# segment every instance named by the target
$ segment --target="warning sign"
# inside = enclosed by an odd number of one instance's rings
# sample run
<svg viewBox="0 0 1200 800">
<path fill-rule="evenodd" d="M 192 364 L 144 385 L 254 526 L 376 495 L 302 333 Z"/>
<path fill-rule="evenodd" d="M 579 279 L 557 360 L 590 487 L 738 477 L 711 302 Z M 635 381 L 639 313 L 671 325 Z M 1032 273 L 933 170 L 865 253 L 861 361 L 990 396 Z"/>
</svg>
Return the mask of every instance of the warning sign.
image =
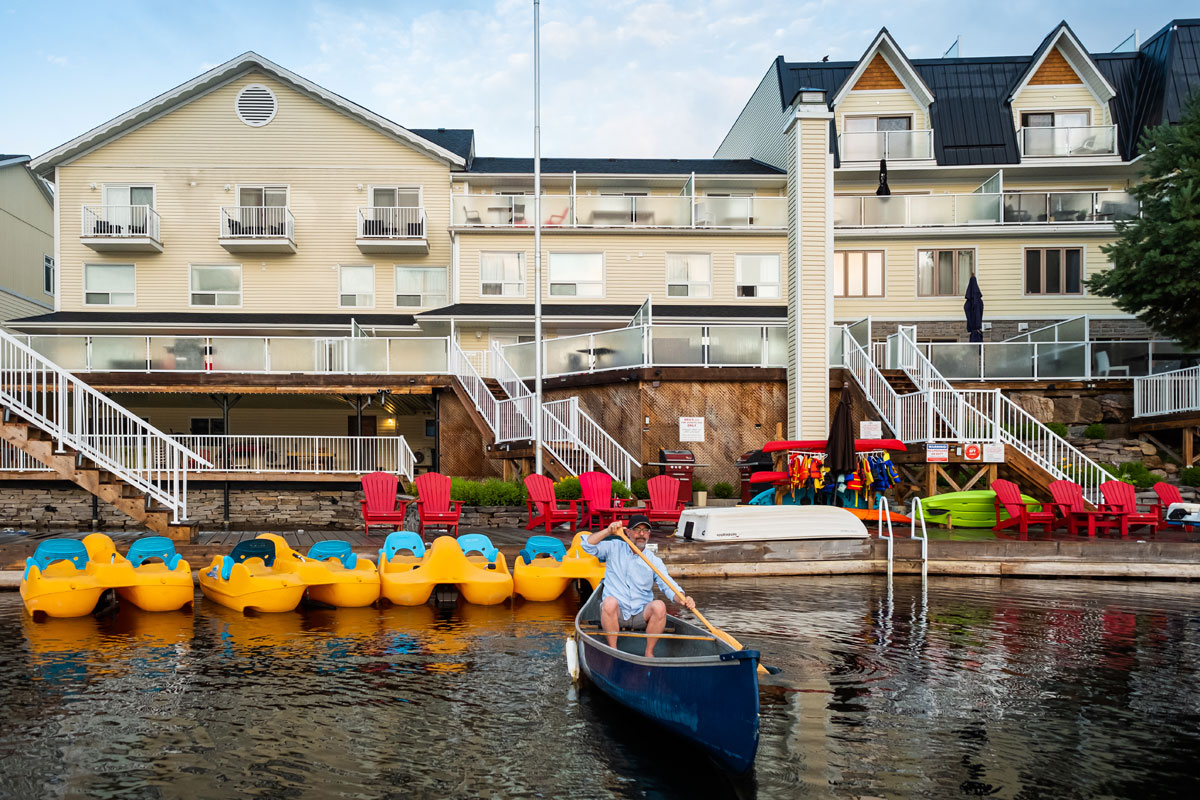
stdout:
<svg viewBox="0 0 1200 800">
<path fill-rule="evenodd" d="M 983 445 L 983 461 L 987 463 L 1004 463 L 1005 457 L 1005 449 L 1003 443 L 988 443 Z"/>
<path fill-rule="evenodd" d="M 705 417 L 679 417 L 679 442 L 705 442 Z"/>
<path fill-rule="evenodd" d="M 928 443 L 926 452 L 927 458 L 927 463 L 949 463 L 949 445 L 945 443 Z"/>
<path fill-rule="evenodd" d="M 963 448 L 963 453 L 965 461 L 982 461 L 982 445 L 978 443 L 966 443 Z"/>
</svg>

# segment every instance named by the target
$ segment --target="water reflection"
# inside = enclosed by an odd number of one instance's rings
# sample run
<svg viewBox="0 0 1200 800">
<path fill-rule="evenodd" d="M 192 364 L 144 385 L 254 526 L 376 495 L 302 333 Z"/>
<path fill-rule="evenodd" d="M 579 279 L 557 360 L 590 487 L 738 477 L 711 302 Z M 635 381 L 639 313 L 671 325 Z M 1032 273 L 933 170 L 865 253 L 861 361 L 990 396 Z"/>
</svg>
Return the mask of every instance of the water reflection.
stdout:
<svg viewBox="0 0 1200 800">
<path fill-rule="evenodd" d="M 848 578 L 696 582 L 688 587 L 711 620 L 756 647 L 785 673 L 763 683 L 761 750 L 753 779 L 734 784 L 588 687 L 574 691 L 565 674 L 561 649 L 577 600 L 495 606 L 364 608 L 243 616 L 203 600 L 192 614 L 149 614 L 127 607 L 112 617 L 30 622 L 15 593 L 0 595 L 0 711 L 8 723 L 0 732 L 0 795 L 325 796 L 329 795 L 631 797 L 1195 796 L 1200 784 L 1190 758 L 1200 744 L 1200 588 L 1189 585 L 975 579 L 895 580 Z"/>
</svg>

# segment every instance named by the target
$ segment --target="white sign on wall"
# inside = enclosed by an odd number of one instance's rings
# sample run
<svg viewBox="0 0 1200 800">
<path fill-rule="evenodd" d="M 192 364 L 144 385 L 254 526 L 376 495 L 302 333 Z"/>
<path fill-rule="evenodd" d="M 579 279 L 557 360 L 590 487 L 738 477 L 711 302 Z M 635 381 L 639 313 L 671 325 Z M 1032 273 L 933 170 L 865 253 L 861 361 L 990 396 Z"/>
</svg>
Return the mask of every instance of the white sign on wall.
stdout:
<svg viewBox="0 0 1200 800">
<path fill-rule="evenodd" d="M 982 445 L 983 455 L 983 461 L 986 463 L 1004 463 L 1005 459 L 1005 446 L 1001 443 L 986 443 Z"/>
<path fill-rule="evenodd" d="M 679 442 L 705 442 L 705 417 L 679 417 Z"/>
<path fill-rule="evenodd" d="M 860 431 L 859 438 L 864 439 L 882 439 L 882 425 L 880 421 L 862 420 L 860 423 Z"/>
</svg>

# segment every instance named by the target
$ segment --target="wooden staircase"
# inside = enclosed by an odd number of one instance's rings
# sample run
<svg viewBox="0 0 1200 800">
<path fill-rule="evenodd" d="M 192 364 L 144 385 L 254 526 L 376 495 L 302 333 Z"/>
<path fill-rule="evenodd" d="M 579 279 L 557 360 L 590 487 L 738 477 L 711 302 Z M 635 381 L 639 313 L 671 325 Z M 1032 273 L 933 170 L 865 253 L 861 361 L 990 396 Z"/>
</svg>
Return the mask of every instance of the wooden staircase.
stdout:
<svg viewBox="0 0 1200 800">
<path fill-rule="evenodd" d="M 171 510 L 154 506 L 150 497 L 112 472 L 99 467 L 92 461 L 69 448 L 59 453 L 52 436 L 6 410 L 0 425 L 0 439 L 21 450 L 35 460 L 117 509 L 155 533 L 185 543 L 195 541 L 199 524 L 187 521 L 173 522 Z"/>
<path fill-rule="evenodd" d="M 496 437 L 471 397 L 458 381 L 451 384 L 456 396 L 471 418 L 481 436 L 487 458 L 502 461 L 503 477 L 507 480 L 532 473 L 535 460 L 534 444 L 532 440 L 497 442 Z M 555 481 L 578 473 L 566 466 L 550 448 L 543 445 L 543 468 Z M 492 396 L 499 400 L 509 399 L 499 383 L 493 379 L 485 379 L 484 382 Z M 578 449 L 571 443 L 556 443 L 557 450 L 568 452 L 567 458 L 571 459 L 570 452 Z M 586 461 L 586 453 L 580 451 L 578 461 Z"/>
</svg>

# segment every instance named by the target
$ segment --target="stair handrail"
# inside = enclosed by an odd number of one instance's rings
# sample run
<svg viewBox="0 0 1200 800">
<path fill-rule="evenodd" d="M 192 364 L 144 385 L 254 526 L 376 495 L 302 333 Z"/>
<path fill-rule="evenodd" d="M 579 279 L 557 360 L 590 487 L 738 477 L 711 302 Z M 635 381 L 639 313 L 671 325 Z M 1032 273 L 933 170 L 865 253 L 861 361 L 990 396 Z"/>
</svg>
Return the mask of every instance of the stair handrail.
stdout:
<svg viewBox="0 0 1200 800">
<path fill-rule="evenodd" d="M 915 340 L 915 327 L 900 326 L 896 334 L 898 361 L 901 368 L 919 391 L 928 392 L 928 440 L 975 440 L 998 441 L 996 419 L 998 406 L 994 405 L 991 392 L 975 392 L 970 398 L 993 407 L 982 409 L 974 405 L 941 374 Z"/>
<path fill-rule="evenodd" d="M 498 403 L 456 340 L 451 336 L 449 366 L 452 373 L 472 400 L 476 409 L 494 435 L 497 434 L 499 410 Z"/>
<path fill-rule="evenodd" d="M 0 330 L 0 402 L 32 424 L 52 435 L 60 447 L 68 447 L 170 509 L 175 523 L 187 518 L 187 475 L 192 463 L 212 468 L 211 463 L 6 332 Z"/>
<path fill-rule="evenodd" d="M 919 391 L 900 395 L 874 363 L 871 357 L 849 330 L 849 326 L 842 325 L 843 366 L 851 375 L 862 390 L 868 401 L 879 414 L 883 421 L 902 442 L 911 443 L 924 441 L 928 439 L 926 406 L 929 394 Z"/>
</svg>

